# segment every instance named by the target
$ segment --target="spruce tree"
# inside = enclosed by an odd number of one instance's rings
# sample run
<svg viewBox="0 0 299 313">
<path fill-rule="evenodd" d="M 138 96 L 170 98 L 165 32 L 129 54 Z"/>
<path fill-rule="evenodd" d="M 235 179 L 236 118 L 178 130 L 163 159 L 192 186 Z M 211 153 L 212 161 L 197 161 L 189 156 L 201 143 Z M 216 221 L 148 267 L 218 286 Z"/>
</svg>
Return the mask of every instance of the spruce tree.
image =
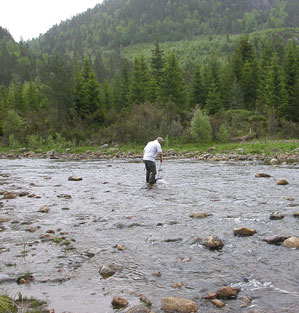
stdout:
<svg viewBox="0 0 299 313">
<path fill-rule="evenodd" d="M 285 85 L 287 96 L 287 101 L 285 105 L 281 109 L 282 116 L 291 121 L 295 122 L 299 122 L 299 50 L 295 42 L 291 42 L 288 46 L 285 58 L 284 71 L 285 81 Z"/>
</svg>

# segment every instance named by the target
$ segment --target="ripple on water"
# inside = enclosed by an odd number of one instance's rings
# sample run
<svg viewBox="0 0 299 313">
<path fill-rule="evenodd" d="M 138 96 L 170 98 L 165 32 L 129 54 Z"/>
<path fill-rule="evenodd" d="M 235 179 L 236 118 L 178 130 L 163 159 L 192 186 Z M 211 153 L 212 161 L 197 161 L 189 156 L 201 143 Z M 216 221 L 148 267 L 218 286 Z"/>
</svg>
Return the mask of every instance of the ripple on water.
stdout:
<svg viewBox="0 0 299 313">
<path fill-rule="evenodd" d="M 164 180 L 151 189 L 146 188 L 144 167 L 142 163 L 122 160 L 85 161 L 31 160 L 1 160 L 1 170 L 9 175 L 0 189 L 10 191 L 27 191 L 40 197 L 21 197 L 3 202 L 0 217 L 6 217 L 11 220 L 3 223 L 5 230 L 1 232 L 1 272 L 10 277 L 29 271 L 35 277 L 35 281 L 26 286 L 8 282 L 0 284 L 0 292 L 15 295 L 20 291 L 25 295 L 38 297 L 45 300 L 58 312 L 66 311 L 87 313 L 97 311 L 113 312 L 110 304 L 114 295 L 121 295 L 127 298 L 131 305 L 139 304 L 137 293 L 145 294 L 153 303 L 153 311 L 160 310 L 160 299 L 164 296 L 200 297 L 198 301 L 204 309 L 212 309 L 211 305 L 200 300 L 205 291 L 214 291 L 225 284 L 241 288 L 240 296 L 245 295 L 253 299 L 252 306 L 276 312 L 293 309 L 298 301 L 298 251 L 264 243 L 263 238 L 275 235 L 298 235 L 298 220 L 292 217 L 293 209 L 286 198 L 294 198 L 294 203 L 298 202 L 298 171 L 293 167 L 276 167 L 238 162 L 225 164 L 187 161 L 164 161 L 162 175 Z M 218 235 L 225 244 L 221 251 L 211 251 L 203 247 L 199 241 L 191 245 L 195 238 L 204 239 L 211 235 Z M 105 280 L 99 274 L 100 266 L 114 262 L 124 266 L 124 270 Z M 54 230 L 54 237 L 61 236 L 60 232 L 67 233 L 66 240 L 71 241 L 75 249 L 69 249 L 59 241 L 41 241 L 39 237 L 49 230 Z M 251 237 L 235 237 L 232 230 L 238 227 L 248 227 L 256 229 L 257 233 Z M 229 302 L 224 311 L 239 312 L 241 299 Z M 194 212 L 203 212 L 213 214 L 205 219 L 192 219 L 189 215 Z M 274 211 L 279 211 L 285 215 L 284 220 L 270 221 L 269 216 Z M 276 185 L 278 178 L 287 178 L 289 185 L 285 186 Z M 267 172 L 271 178 L 254 178 L 257 172 Z M 44 214 L 37 212 L 44 204 L 50 208 L 50 213 Z M 84 179 L 79 182 L 67 181 L 72 174 Z M 71 195 L 70 199 L 58 198 L 61 194 Z M 24 229 L 32 226 L 37 229 L 31 233 Z M 123 252 L 115 248 L 118 244 L 124 247 Z M 153 272 L 161 272 L 161 277 L 153 276 Z M 52 283 L 40 283 L 49 277 Z M 7 266 L 11 260 L 15 260 L 13 266 Z M 176 284 L 182 288 L 172 288 Z"/>
</svg>

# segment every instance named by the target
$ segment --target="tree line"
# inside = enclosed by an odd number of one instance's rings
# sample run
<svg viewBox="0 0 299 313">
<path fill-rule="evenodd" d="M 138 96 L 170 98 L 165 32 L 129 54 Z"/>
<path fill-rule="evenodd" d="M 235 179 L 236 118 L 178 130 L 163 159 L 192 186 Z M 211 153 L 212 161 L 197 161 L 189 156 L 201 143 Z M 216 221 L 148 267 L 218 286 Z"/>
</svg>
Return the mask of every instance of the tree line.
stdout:
<svg viewBox="0 0 299 313">
<path fill-rule="evenodd" d="M 149 61 L 141 54 L 135 58 L 133 64 L 123 59 L 121 68 L 115 78 L 99 82 L 95 73 L 92 61 L 87 57 L 81 62 L 75 62 L 57 55 L 49 58 L 44 64 L 40 64 L 40 76 L 22 83 L 12 81 L 8 86 L 2 85 L 0 89 L 0 132 L 2 144 L 17 148 L 24 145 L 35 146 L 42 146 L 44 142 L 65 141 L 70 145 L 89 144 L 101 144 L 105 142 L 131 142 L 140 143 L 159 135 L 181 142 L 202 141 L 207 139 L 223 141 L 234 137 L 251 133 L 257 136 L 265 135 L 289 137 L 298 137 L 299 107 L 299 50 L 295 41 L 289 41 L 286 46 L 277 48 L 269 42 L 265 44 L 262 53 L 258 57 L 254 46 L 247 37 L 243 37 L 227 62 L 220 62 L 216 56 L 211 55 L 207 64 L 194 64 L 189 81 L 182 70 L 175 54 L 165 52 L 161 47 L 158 40 L 154 43 Z M 198 126 L 206 123 L 210 129 L 209 135 L 205 135 Z"/>
</svg>

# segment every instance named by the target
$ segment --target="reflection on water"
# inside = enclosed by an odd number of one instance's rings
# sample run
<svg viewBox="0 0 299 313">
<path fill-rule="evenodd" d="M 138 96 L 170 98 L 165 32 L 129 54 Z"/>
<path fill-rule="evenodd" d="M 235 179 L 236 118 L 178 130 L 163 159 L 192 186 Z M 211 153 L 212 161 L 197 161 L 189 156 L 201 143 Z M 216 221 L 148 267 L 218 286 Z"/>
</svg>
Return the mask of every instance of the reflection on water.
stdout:
<svg viewBox="0 0 299 313">
<path fill-rule="evenodd" d="M 299 299 L 299 251 L 266 244 L 262 238 L 278 235 L 298 235 L 298 220 L 291 215 L 299 209 L 298 187 L 298 167 L 274 167 L 244 163 L 221 164 L 184 161 L 165 161 L 161 174 L 163 180 L 151 189 L 146 187 L 144 166 L 141 162 L 115 161 L 83 161 L 23 160 L 1 160 L 1 190 L 19 192 L 25 190 L 36 197 L 20 197 L 10 200 L 2 200 L 3 206 L 0 210 L 0 218 L 10 218 L 2 224 L 7 228 L 1 233 L 0 291 L 13 296 L 19 292 L 45 300 L 57 312 L 114 312 L 110 304 L 114 295 L 122 296 L 128 299 L 131 306 L 140 304 L 138 294 L 142 293 L 153 302 L 153 312 L 160 312 L 160 299 L 165 296 L 178 296 L 196 300 L 204 312 L 213 309 L 213 305 L 202 300 L 204 293 L 216 290 L 225 284 L 241 288 L 238 300 L 229 301 L 222 312 L 240 312 L 242 295 L 253 299 L 252 306 L 271 312 L 296 312 Z M 210 235 L 217 235 L 225 242 L 222 251 L 209 251 L 193 239 L 199 237 L 203 239 Z M 104 280 L 99 273 L 100 266 L 114 262 L 122 266 L 123 270 Z M 2 278 L 14 278 L 27 272 L 31 272 L 36 281 L 21 286 Z M 252 237 L 233 237 L 233 228 L 244 227 L 256 228 L 257 234 Z M 194 212 L 207 212 L 213 215 L 204 219 L 193 219 L 188 216 Z M 273 211 L 279 211 L 285 215 L 284 220 L 272 221 L 268 218 Z M 285 177 L 290 183 L 286 186 L 277 186 L 276 181 Z M 82 176 L 83 180 L 78 182 L 68 181 L 70 175 Z M 271 178 L 255 178 L 255 174 L 261 172 L 269 173 Z M 51 210 L 48 214 L 40 213 L 39 208 L 46 204 Z M 46 234 L 54 236 L 56 240 L 46 241 L 39 237 Z M 183 284 L 183 288 L 172 288 L 175 283 Z M 125 248 L 122 252 L 116 248 L 117 243 Z M 161 277 L 152 276 L 153 272 L 161 272 Z M 71 195 L 70 200 L 59 195 Z"/>
</svg>

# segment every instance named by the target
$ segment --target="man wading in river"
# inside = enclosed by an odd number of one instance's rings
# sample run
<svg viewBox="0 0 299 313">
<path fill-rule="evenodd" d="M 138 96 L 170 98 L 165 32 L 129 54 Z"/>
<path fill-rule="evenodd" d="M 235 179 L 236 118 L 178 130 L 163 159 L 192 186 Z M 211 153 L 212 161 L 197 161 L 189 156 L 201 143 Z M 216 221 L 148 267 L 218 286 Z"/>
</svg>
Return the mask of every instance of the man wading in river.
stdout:
<svg viewBox="0 0 299 313">
<path fill-rule="evenodd" d="M 160 163 L 162 163 L 163 159 L 163 155 L 161 145 L 163 142 L 163 138 L 159 137 L 156 140 L 148 142 L 143 151 L 143 162 L 145 163 L 146 173 L 146 181 L 151 186 L 155 184 L 156 182 L 156 175 L 157 171 L 156 170 L 155 158 L 158 154 L 160 158 Z"/>
</svg>

